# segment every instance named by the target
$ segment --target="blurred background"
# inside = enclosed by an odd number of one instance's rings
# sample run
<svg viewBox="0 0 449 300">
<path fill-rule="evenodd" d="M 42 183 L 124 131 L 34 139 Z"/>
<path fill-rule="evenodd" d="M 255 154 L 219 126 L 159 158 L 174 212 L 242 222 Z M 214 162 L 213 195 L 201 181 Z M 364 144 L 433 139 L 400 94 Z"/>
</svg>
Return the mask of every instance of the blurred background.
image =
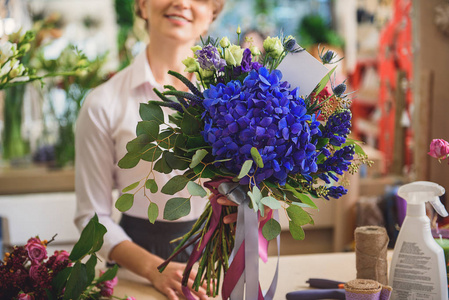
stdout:
<svg viewBox="0 0 449 300">
<path fill-rule="evenodd" d="M 282 33 L 295 36 L 300 45 L 317 57 L 317 45 L 333 50 L 345 60 L 339 62 L 337 81 L 341 82 L 346 79 L 352 99 L 353 137 L 363 142 L 365 151 L 374 163 L 372 167 L 363 166 L 358 174 L 348 179 L 350 193 L 337 201 L 319 204 L 321 211 L 314 216 L 316 224 L 308 228 L 305 241 L 293 241 L 286 235 L 280 252 L 284 254 L 326 252 L 351 250 L 354 227 L 362 225 L 381 225 L 387 228 L 393 246 L 402 219 L 400 202 L 394 193 L 399 185 L 414 180 L 430 180 L 449 188 L 449 167 L 427 156 L 430 141 L 436 138 L 449 139 L 449 130 L 447 112 L 449 105 L 446 80 L 449 76 L 449 0 L 227 0 L 224 10 L 211 28 L 210 35 L 234 37 L 237 26 L 241 27 L 243 36 L 252 36 L 255 41 Z M 44 74 L 62 73 L 80 63 L 89 67 L 68 76 L 51 76 L 40 81 L 2 90 L 0 98 L 0 210 L 3 244 L 13 244 L 13 236 L 27 224 L 37 224 L 42 217 L 25 216 L 19 205 L 24 198 L 24 205 L 45 212 L 47 204 L 72 207 L 74 201 L 74 128 L 78 112 L 88 92 L 128 65 L 139 52 L 143 51 L 148 39 L 144 30 L 145 23 L 134 15 L 134 0 L 0 0 L 0 36 L 2 43 L 19 30 L 34 30 L 36 35 L 23 62 L 25 66 Z M 74 213 L 67 208 L 68 214 L 62 217 L 66 224 Z M 56 223 L 46 224 L 53 232 Z M 446 220 L 438 220 L 442 227 Z M 63 239 L 68 244 L 71 238 Z"/>
</svg>

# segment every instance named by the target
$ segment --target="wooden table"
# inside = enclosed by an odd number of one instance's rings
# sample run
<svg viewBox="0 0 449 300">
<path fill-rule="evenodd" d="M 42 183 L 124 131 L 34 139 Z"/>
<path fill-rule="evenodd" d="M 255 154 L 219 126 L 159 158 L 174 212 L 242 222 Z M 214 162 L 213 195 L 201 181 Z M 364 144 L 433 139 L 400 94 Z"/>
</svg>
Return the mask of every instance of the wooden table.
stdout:
<svg viewBox="0 0 449 300">
<path fill-rule="evenodd" d="M 345 282 L 356 278 L 355 256 L 355 252 L 341 253 L 317 254 L 305 255 L 281 256 L 279 262 L 279 278 L 276 293 L 274 299 L 286 299 L 285 296 L 287 292 L 309 288 L 306 282 L 309 278 L 320 278 L 336 280 Z M 151 286 L 151 285 L 125 279 L 127 274 L 119 274 L 119 282 L 114 291 L 114 295 L 122 297 L 126 295 L 135 297 L 138 300 L 154 299 L 159 300 L 168 299 Z M 262 289 L 267 289 L 274 273 L 277 257 L 272 256 L 266 265 L 262 263 L 260 265 L 260 278 Z M 391 257 L 391 252 L 388 256 Z"/>
</svg>

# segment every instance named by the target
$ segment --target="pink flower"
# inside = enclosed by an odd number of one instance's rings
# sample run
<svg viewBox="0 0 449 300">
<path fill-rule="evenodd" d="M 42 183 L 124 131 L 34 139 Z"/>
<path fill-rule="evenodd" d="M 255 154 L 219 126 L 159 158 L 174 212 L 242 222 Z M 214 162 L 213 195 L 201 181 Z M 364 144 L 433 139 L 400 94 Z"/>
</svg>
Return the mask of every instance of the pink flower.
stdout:
<svg viewBox="0 0 449 300">
<path fill-rule="evenodd" d="M 69 260 L 69 253 L 67 251 L 63 250 L 59 251 L 55 251 L 54 253 L 54 256 L 56 256 L 55 263 L 57 263 L 62 262 L 66 260 Z"/>
<path fill-rule="evenodd" d="M 449 152 L 449 143 L 446 141 L 442 139 L 433 139 L 430 145 L 430 152 L 428 152 L 429 155 L 440 160 L 444 159 L 448 156 Z"/>
<path fill-rule="evenodd" d="M 33 280 L 38 281 L 39 281 L 39 270 L 41 265 L 37 264 L 35 264 L 31 266 L 29 270 L 29 275 Z"/>
<path fill-rule="evenodd" d="M 21 300 L 34 300 L 34 296 L 29 294 L 21 293 L 19 293 L 18 296 L 18 298 L 16 299 Z"/>
<path fill-rule="evenodd" d="M 128 297 L 124 300 L 137 300 L 133 297 Z"/>
<path fill-rule="evenodd" d="M 26 243 L 25 247 L 28 253 L 29 258 L 34 262 L 42 262 L 46 257 L 47 259 L 47 254 L 46 247 L 39 242 L 39 243 L 33 241 Z"/>
<path fill-rule="evenodd" d="M 118 281 L 118 279 L 119 278 L 115 277 L 111 280 L 109 280 L 101 283 L 97 286 L 100 288 L 100 294 L 105 297 L 107 297 L 112 296 L 113 292 L 113 288 L 117 285 Z M 100 278 L 104 273 L 104 271 L 100 271 Z"/>
<path fill-rule="evenodd" d="M 100 296 L 109 297 L 113 295 L 113 288 L 105 286 L 102 286 L 100 293 L 102 295 Z"/>
</svg>

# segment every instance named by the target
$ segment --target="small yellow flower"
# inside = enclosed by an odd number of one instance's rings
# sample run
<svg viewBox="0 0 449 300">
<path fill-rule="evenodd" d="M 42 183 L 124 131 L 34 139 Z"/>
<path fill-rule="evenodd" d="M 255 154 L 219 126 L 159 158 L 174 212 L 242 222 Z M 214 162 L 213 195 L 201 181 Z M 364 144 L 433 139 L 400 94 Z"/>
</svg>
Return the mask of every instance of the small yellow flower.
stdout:
<svg viewBox="0 0 449 300">
<path fill-rule="evenodd" d="M 185 59 L 181 62 L 186 66 L 185 72 L 193 73 L 194 72 L 198 72 L 200 68 L 199 64 L 196 59 L 193 58 L 193 57 L 189 57 Z"/>
<path fill-rule="evenodd" d="M 220 44 L 222 48 L 226 48 L 230 46 L 230 39 L 229 41 L 228 37 L 224 36 L 226 37 L 224 37 L 220 40 Z"/>
<path fill-rule="evenodd" d="M 225 49 L 225 59 L 228 65 L 236 66 L 240 66 L 243 57 L 243 53 L 244 51 L 240 46 L 236 45 L 231 45 L 231 46 Z"/>
<path fill-rule="evenodd" d="M 264 40 L 263 45 L 264 49 L 267 54 L 268 55 L 277 60 L 282 53 L 284 49 L 281 40 L 277 37 L 271 38 L 273 37 L 268 37 Z"/>
</svg>

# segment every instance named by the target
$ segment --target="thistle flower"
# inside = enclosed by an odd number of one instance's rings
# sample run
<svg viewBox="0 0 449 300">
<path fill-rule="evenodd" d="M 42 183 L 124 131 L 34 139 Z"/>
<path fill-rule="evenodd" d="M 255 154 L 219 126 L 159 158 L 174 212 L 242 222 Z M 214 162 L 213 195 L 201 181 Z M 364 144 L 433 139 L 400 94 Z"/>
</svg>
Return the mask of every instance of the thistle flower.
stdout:
<svg viewBox="0 0 449 300">
<path fill-rule="evenodd" d="M 346 90 L 346 85 L 343 83 L 340 84 L 333 88 L 333 90 L 334 94 L 338 97 L 341 97 Z"/>
</svg>

